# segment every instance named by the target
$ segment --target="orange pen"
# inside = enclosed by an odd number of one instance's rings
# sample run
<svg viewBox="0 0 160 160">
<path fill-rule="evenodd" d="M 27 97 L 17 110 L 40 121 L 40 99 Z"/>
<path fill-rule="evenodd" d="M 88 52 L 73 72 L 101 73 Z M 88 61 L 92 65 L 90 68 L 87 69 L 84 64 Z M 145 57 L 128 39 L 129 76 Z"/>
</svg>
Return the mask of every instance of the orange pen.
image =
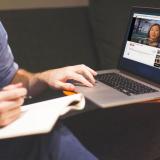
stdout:
<svg viewBox="0 0 160 160">
<path fill-rule="evenodd" d="M 75 94 L 77 94 L 77 92 L 72 91 L 68 91 L 64 90 L 63 93 L 63 94 L 67 96 Z"/>
</svg>

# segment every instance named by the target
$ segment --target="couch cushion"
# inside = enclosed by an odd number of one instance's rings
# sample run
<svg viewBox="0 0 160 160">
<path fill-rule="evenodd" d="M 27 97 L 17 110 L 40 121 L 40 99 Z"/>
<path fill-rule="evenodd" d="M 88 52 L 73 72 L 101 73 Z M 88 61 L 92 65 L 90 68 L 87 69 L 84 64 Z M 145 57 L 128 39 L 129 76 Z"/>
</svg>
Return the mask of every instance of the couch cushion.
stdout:
<svg viewBox="0 0 160 160">
<path fill-rule="evenodd" d="M 94 68 L 96 65 L 96 58 L 95 58 L 92 40 L 90 37 L 90 28 L 88 20 L 88 7 L 76 7 L 74 8 L 70 8 L 38 9 L 20 10 L 16 10 L 0 11 L 0 16 L 1 20 L 5 27 L 8 33 L 9 37 L 9 42 L 14 54 L 16 61 L 21 65 L 19 66 L 28 69 L 32 71 L 40 71 L 46 69 L 64 66 L 69 65 L 79 64 L 83 63 L 90 66 Z"/>
</svg>

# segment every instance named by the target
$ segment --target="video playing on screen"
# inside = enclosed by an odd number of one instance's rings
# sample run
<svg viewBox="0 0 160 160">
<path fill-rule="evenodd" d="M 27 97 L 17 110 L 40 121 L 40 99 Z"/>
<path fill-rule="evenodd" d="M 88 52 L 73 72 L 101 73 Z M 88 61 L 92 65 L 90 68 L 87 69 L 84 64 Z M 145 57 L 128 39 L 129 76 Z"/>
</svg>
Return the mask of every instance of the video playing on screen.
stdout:
<svg viewBox="0 0 160 160">
<path fill-rule="evenodd" d="M 148 15 L 135 13 L 133 16 L 132 22 L 129 33 L 128 40 L 126 44 L 124 53 L 123 57 L 131 60 L 135 61 L 151 66 L 158 68 L 160 68 L 160 16 L 152 15 Z"/>
</svg>

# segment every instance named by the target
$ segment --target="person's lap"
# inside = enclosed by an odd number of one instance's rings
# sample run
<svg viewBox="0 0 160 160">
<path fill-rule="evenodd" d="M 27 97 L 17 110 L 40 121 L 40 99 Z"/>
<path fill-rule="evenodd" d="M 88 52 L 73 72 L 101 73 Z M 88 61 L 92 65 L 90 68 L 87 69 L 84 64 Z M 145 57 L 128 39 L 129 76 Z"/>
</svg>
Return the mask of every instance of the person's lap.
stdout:
<svg viewBox="0 0 160 160">
<path fill-rule="evenodd" d="M 104 160 L 154 160 L 158 157 L 160 157 L 160 126 L 159 128 L 160 120 L 160 116 L 159 104 L 133 104 L 135 105 L 124 106 L 102 110 L 96 110 L 91 112 L 87 112 L 70 118 L 70 119 L 65 120 L 65 123 L 81 141 L 88 148 L 93 151 L 93 152 L 99 159 Z M 83 136 L 85 132 L 85 137 Z"/>
<path fill-rule="evenodd" d="M 21 160 L 54 160 L 76 160 L 96 160 L 97 158 L 88 151 L 74 136 L 67 128 L 60 124 L 58 124 L 53 130 L 53 131 L 47 134 L 24 137 L 14 139 L 2 140 L 0 142 L 0 159 L 7 160 L 14 160 L 12 159 Z"/>
</svg>

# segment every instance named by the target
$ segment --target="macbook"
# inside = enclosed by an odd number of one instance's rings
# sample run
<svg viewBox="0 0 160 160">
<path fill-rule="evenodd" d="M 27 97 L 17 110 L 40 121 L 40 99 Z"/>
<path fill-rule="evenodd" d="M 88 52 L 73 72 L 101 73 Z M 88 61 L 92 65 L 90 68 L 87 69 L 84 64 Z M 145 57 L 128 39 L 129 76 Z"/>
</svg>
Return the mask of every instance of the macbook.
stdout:
<svg viewBox="0 0 160 160">
<path fill-rule="evenodd" d="M 117 68 L 115 69 L 106 70 L 98 71 L 97 80 L 95 87 L 90 88 L 84 86 L 80 84 L 76 84 L 77 86 L 77 92 L 80 92 L 84 94 L 84 96 L 99 106 L 103 108 L 111 107 L 128 104 L 157 99 L 160 98 L 160 9 L 148 8 L 143 8 L 133 7 L 131 11 L 128 27 L 124 40 Z M 105 54 L 110 54 L 109 52 Z"/>
</svg>

